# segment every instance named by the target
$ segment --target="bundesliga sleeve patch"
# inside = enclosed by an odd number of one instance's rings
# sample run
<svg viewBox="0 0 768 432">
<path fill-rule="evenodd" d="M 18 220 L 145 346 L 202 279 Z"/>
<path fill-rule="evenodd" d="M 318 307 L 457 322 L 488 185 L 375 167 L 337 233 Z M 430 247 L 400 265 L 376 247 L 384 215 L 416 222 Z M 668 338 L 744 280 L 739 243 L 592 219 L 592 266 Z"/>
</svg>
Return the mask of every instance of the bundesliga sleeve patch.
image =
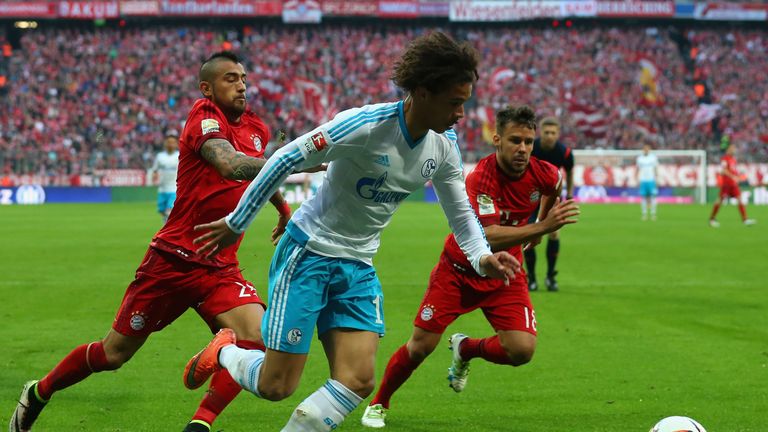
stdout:
<svg viewBox="0 0 768 432">
<path fill-rule="evenodd" d="M 327 140 L 325 136 L 322 131 L 318 131 L 309 137 L 304 143 L 304 148 L 308 155 L 309 154 L 315 153 L 321 151 L 327 147 Z"/>
<path fill-rule="evenodd" d="M 220 132 L 220 127 L 218 121 L 214 119 L 203 119 L 201 122 L 202 135 L 204 135 L 215 132 Z"/>
<path fill-rule="evenodd" d="M 496 212 L 493 200 L 490 196 L 483 194 L 477 196 L 478 208 L 479 216 L 495 214 Z"/>
</svg>

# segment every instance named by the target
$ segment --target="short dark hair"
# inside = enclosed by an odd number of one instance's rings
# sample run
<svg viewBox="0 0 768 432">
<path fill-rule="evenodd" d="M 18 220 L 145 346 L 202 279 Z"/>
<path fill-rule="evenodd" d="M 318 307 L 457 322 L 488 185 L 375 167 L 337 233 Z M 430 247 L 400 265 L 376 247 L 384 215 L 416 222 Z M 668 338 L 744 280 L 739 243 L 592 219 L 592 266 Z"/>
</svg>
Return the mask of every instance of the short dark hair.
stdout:
<svg viewBox="0 0 768 432">
<path fill-rule="evenodd" d="M 479 77 L 477 70 L 479 59 L 479 53 L 467 42 L 458 43 L 442 32 L 434 32 L 418 37 L 410 43 L 407 49 L 395 64 L 391 77 L 394 84 L 410 93 L 420 87 L 425 88 L 431 92 L 441 91 L 451 85 L 467 83 L 474 83 Z"/>
<path fill-rule="evenodd" d="M 513 123 L 524 126 L 535 131 L 537 130 L 536 115 L 533 109 L 526 105 L 515 107 L 511 105 L 496 113 L 496 131 L 500 136 L 505 127 L 508 123 Z"/>
<path fill-rule="evenodd" d="M 205 60 L 202 63 L 199 70 L 199 81 L 211 81 L 214 77 L 212 76 L 214 72 L 213 65 L 221 60 L 228 60 L 237 64 L 241 62 L 237 55 L 230 51 L 221 51 L 213 54 Z"/>
<path fill-rule="evenodd" d="M 560 123 L 558 119 L 557 118 L 553 116 L 548 116 L 550 117 L 545 117 L 541 122 L 541 126 L 542 128 L 546 126 L 555 126 L 559 128 L 560 127 Z"/>
</svg>

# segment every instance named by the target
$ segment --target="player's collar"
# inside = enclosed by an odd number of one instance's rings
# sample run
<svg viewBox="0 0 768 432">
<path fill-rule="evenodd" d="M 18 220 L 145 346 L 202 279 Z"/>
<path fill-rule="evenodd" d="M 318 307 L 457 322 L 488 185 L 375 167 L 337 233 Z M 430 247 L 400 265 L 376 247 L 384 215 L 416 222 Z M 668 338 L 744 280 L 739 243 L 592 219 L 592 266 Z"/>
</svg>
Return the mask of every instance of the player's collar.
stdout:
<svg viewBox="0 0 768 432">
<path fill-rule="evenodd" d="M 397 105 L 398 116 L 400 128 L 403 135 L 410 148 L 413 149 L 419 145 L 424 139 L 428 133 L 428 131 L 422 136 L 418 140 L 413 140 L 407 128 L 405 120 L 404 111 L 404 101 L 400 100 Z"/>
</svg>

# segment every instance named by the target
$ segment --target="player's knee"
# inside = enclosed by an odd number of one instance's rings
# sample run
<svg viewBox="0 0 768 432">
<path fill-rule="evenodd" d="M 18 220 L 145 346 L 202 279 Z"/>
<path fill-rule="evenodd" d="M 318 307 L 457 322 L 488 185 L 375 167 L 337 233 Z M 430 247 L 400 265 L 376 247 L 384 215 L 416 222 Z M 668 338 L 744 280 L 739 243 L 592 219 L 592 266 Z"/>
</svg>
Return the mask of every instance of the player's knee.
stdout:
<svg viewBox="0 0 768 432">
<path fill-rule="evenodd" d="M 106 371 L 119 369 L 121 367 L 132 358 L 136 351 L 123 349 L 119 347 L 112 347 L 109 349 L 105 345 L 105 354 L 106 362 L 101 369 L 102 370 Z"/>
<path fill-rule="evenodd" d="M 272 401 L 279 401 L 285 399 L 293 394 L 296 390 L 296 386 L 284 382 L 270 383 L 264 383 L 260 382 L 258 387 L 259 395 L 264 399 Z"/>
<path fill-rule="evenodd" d="M 513 366 L 521 366 L 528 363 L 532 360 L 535 350 L 535 344 L 533 343 L 528 344 L 524 343 L 516 343 L 507 345 L 501 344 L 508 358 L 509 364 Z"/>
<path fill-rule="evenodd" d="M 349 390 L 363 398 L 365 398 L 373 392 L 376 383 L 375 380 L 374 370 L 354 370 L 350 369 L 338 371 L 334 374 L 333 379 L 334 379 Z"/>
<path fill-rule="evenodd" d="M 435 346 L 431 344 L 417 341 L 410 341 L 407 346 L 408 351 L 411 361 L 418 363 L 420 363 L 434 351 Z"/>
<path fill-rule="evenodd" d="M 365 398 L 370 395 L 373 391 L 375 387 L 375 377 L 372 375 L 367 377 L 356 377 L 349 379 L 342 383 L 345 387 L 359 396 Z"/>
<path fill-rule="evenodd" d="M 549 234 L 549 239 L 552 240 L 559 240 L 559 231 L 554 231 Z"/>
</svg>

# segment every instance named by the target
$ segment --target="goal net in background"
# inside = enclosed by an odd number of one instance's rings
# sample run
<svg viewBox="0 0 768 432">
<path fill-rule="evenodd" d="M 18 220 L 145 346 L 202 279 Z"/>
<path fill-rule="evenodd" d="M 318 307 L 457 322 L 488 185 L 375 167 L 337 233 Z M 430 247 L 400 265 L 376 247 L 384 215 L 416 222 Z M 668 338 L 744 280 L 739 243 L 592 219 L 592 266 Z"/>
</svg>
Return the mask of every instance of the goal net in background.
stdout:
<svg viewBox="0 0 768 432">
<path fill-rule="evenodd" d="M 575 165 L 574 170 L 574 195 L 581 202 L 620 203 L 634 203 L 640 201 L 636 161 L 637 157 L 642 154 L 642 150 L 574 150 Z M 707 156 L 705 150 L 653 150 L 659 161 L 657 173 L 658 199 L 659 203 L 707 203 L 707 183 L 708 177 Z"/>
</svg>

